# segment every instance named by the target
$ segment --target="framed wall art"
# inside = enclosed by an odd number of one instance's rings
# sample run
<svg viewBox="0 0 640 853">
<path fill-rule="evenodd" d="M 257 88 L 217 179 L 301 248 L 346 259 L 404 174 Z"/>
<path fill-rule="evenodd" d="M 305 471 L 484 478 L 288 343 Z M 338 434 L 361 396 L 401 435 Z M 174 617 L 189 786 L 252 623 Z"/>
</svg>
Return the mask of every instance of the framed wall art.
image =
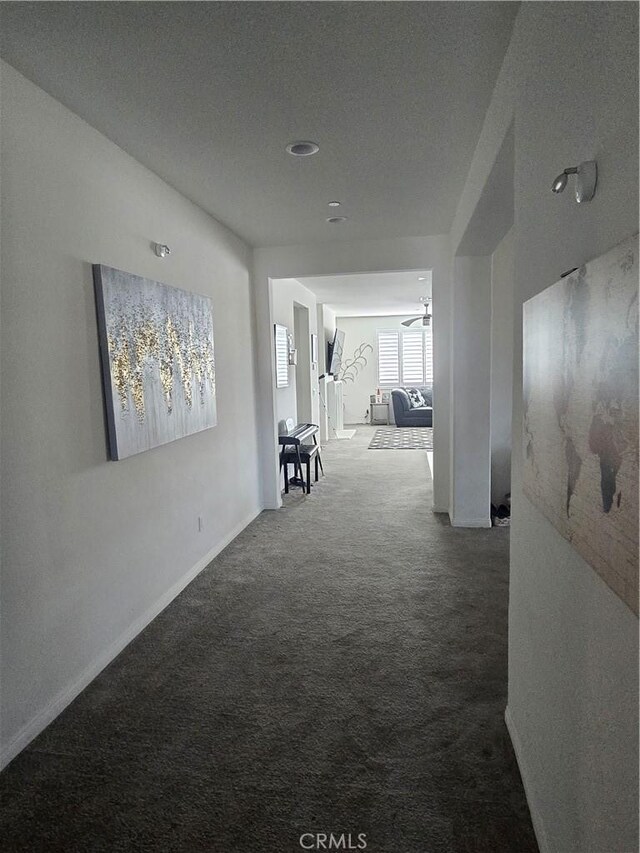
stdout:
<svg viewBox="0 0 640 853">
<path fill-rule="evenodd" d="M 637 234 L 602 256 L 576 270 L 524 304 L 523 443 L 523 483 L 525 495 L 541 511 L 620 598 L 637 614 L 638 608 L 638 244 Z"/>
<path fill-rule="evenodd" d="M 110 457 L 119 460 L 216 425 L 217 421 L 213 318 L 213 306 L 210 298 L 96 263 L 93 269 Z"/>
<path fill-rule="evenodd" d="M 281 388 L 288 387 L 289 383 L 289 336 L 287 327 L 278 324 L 274 324 L 275 350 L 275 358 L 276 388 Z"/>
</svg>

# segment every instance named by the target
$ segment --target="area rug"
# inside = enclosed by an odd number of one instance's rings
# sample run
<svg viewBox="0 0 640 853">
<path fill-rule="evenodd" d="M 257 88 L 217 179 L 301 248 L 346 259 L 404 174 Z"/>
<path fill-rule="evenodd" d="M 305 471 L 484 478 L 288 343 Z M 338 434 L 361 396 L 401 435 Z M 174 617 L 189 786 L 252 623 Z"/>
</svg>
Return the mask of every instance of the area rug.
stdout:
<svg viewBox="0 0 640 853">
<path fill-rule="evenodd" d="M 404 449 L 433 450 L 433 429 L 429 427 L 419 427 L 415 428 L 403 427 L 390 427 L 376 430 L 368 449 Z"/>
</svg>

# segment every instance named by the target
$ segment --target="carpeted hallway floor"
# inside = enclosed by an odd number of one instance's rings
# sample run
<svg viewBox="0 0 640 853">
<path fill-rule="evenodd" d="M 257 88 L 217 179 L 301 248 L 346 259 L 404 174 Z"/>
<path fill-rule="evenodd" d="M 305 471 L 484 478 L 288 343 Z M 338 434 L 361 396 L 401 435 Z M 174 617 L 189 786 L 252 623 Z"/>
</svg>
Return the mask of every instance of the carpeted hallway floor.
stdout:
<svg viewBox="0 0 640 853">
<path fill-rule="evenodd" d="M 507 685 L 508 530 L 455 530 L 430 511 L 430 482 L 425 451 L 367 451 L 374 428 L 360 426 L 354 440 L 331 443 L 324 451 L 326 477 L 308 498 L 293 490 L 282 512 L 264 512 L 174 601 L 0 777 L 0 849 L 7 852 L 214 851 L 218 853 L 296 853 L 302 833 L 350 833 L 353 847 L 364 832 L 370 853 L 523 853 L 537 850 L 519 775 L 503 720 Z"/>
</svg>

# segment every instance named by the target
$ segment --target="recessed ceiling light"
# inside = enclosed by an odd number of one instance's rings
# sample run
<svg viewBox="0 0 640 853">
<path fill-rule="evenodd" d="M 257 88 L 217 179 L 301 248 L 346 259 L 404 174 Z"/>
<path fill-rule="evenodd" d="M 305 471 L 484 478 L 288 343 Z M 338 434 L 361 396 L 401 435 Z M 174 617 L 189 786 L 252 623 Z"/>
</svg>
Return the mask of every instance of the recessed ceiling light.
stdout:
<svg viewBox="0 0 640 853">
<path fill-rule="evenodd" d="M 329 207 L 339 207 L 341 204 L 341 202 L 337 201 L 330 201 L 328 204 Z"/>
<path fill-rule="evenodd" d="M 427 279 L 426 278 L 425 276 L 418 276 L 417 280 L 419 281 L 423 281 Z"/>
<path fill-rule="evenodd" d="M 302 157 L 311 156 L 319 151 L 319 147 L 315 142 L 309 141 L 296 141 L 286 145 L 286 151 L 293 156 Z"/>
<path fill-rule="evenodd" d="M 341 223 L 345 221 L 347 221 L 347 217 L 343 216 L 336 216 L 334 217 L 330 217 L 326 219 L 327 222 L 332 224 L 336 224 Z"/>
</svg>

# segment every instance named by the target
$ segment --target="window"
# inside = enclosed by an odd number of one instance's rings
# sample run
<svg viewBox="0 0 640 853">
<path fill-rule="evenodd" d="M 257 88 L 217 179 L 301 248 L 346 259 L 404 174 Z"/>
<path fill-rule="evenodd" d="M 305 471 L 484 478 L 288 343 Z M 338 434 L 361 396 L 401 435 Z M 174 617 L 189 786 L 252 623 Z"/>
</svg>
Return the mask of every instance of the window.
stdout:
<svg viewBox="0 0 640 853">
<path fill-rule="evenodd" d="M 401 333 L 402 366 L 402 377 L 404 385 L 423 385 L 425 372 L 424 365 L 424 336 L 421 329 L 408 331 Z"/>
<path fill-rule="evenodd" d="M 378 331 L 378 385 L 383 386 L 403 385 L 412 386 L 433 385 L 432 350 L 432 327 L 428 326 L 404 331 Z"/>
<path fill-rule="evenodd" d="M 424 336 L 425 375 L 425 380 L 424 384 L 433 387 L 433 348 L 432 325 L 424 328 L 423 332 Z"/>
<path fill-rule="evenodd" d="M 400 380 L 400 368 L 398 332 L 394 332 L 378 331 L 378 384 L 383 385 L 390 385 L 399 384 Z"/>
</svg>

